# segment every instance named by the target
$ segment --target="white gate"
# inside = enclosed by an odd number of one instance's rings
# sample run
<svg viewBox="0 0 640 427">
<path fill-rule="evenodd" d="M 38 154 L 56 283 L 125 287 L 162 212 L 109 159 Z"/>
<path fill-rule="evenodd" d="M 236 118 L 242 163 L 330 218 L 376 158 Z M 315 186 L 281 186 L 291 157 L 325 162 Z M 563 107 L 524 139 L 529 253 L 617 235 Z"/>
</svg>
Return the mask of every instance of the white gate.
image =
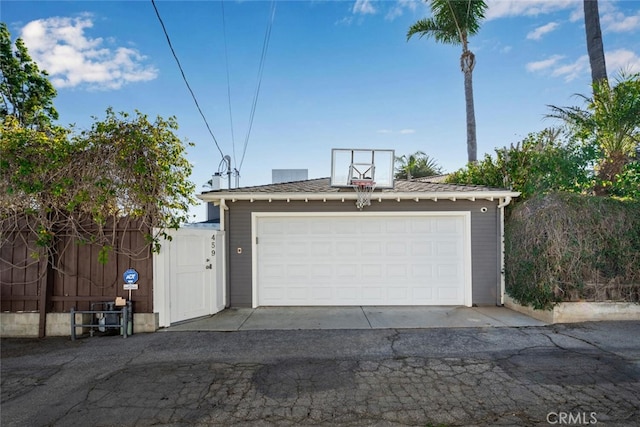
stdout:
<svg viewBox="0 0 640 427">
<path fill-rule="evenodd" d="M 186 227 L 178 230 L 171 230 L 172 241 L 163 240 L 160 252 L 154 255 L 154 310 L 159 313 L 159 326 L 163 327 L 181 321 L 214 314 L 224 309 L 225 303 L 223 261 L 223 233 L 218 230 Z"/>
</svg>

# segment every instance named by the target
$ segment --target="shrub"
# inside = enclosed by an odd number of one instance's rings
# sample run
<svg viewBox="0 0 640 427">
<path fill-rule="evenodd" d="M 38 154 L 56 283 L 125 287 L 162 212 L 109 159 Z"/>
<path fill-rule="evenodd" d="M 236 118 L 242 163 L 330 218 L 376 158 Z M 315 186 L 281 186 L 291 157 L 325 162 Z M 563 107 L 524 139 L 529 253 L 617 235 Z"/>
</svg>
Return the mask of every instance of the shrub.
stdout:
<svg viewBox="0 0 640 427">
<path fill-rule="evenodd" d="M 562 193 L 552 193 L 531 198 L 515 207 L 506 225 L 505 238 L 506 292 L 522 305 L 530 305 L 537 309 L 549 309 L 558 302 L 583 300 L 594 301 L 610 300 L 640 302 L 640 207 L 640 202 Z"/>
<path fill-rule="evenodd" d="M 448 175 L 447 182 L 462 184 L 483 185 L 491 187 L 505 187 L 521 192 L 520 200 L 525 200 L 535 194 L 560 191 L 582 192 L 592 184 L 591 162 L 594 157 L 593 150 L 578 146 L 570 141 L 564 141 L 558 131 L 553 129 L 547 129 L 540 132 L 531 134 L 517 144 L 502 148 L 497 148 L 493 157 L 488 154 L 477 163 L 470 163 L 464 168 Z"/>
</svg>

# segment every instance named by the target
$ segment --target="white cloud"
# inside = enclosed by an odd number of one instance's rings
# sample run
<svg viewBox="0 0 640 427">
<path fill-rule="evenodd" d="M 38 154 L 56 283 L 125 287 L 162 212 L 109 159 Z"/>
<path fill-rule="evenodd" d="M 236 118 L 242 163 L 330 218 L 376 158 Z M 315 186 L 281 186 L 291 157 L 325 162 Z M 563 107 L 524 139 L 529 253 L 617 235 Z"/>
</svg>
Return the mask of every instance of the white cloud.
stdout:
<svg viewBox="0 0 640 427">
<path fill-rule="evenodd" d="M 413 129 L 406 128 L 398 131 L 394 131 L 390 129 L 381 129 L 376 131 L 376 133 L 381 134 L 398 134 L 402 135 L 415 134 L 417 130 Z"/>
<path fill-rule="evenodd" d="M 640 73 L 640 56 L 633 52 L 625 49 L 619 49 L 611 52 L 605 53 L 606 64 L 609 76 L 614 76 L 621 70 L 631 73 Z"/>
<path fill-rule="evenodd" d="M 618 32 L 632 32 L 640 29 L 640 12 L 637 13 L 631 16 L 626 16 L 622 13 L 617 11 L 611 11 L 613 12 L 604 14 L 601 18 L 601 23 L 603 31 Z"/>
<path fill-rule="evenodd" d="M 527 34 L 526 38 L 530 40 L 539 40 L 545 35 L 553 31 L 560 26 L 555 22 L 551 22 L 547 24 L 539 27 L 532 31 Z"/>
<path fill-rule="evenodd" d="M 540 61 L 528 63 L 526 66 L 527 71 L 532 72 L 547 73 L 554 77 L 561 77 L 568 82 L 584 75 L 589 75 L 590 71 L 590 65 L 588 55 L 582 55 L 578 59 L 571 63 L 562 63 L 560 62 L 564 57 L 560 55 L 553 55 L 547 59 Z M 630 50 L 624 49 L 619 49 L 614 51 L 605 53 L 605 57 L 608 73 L 610 78 L 614 77 L 622 70 L 629 73 L 636 73 L 640 72 L 640 56 Z"/>
<path fill-rule="evenodd" d="M 414 12 L 417 8 L 420 3 L 418 0 L 398 0 L 395 5 L 391 8 L 385 16 L 385 20 L 393 21 L 394 19 L 403 15 L 405 10 L 408 10 Z"/>
<path fill-rule="evenodd" d="M 584 13 L 583 8 L 575 8 L 571 13 L 569 19 L 569 21 L 573 23 L 576 22 L 581 21 L 581 23 L 584 19 Z"/>
<path fill-rule="evenodd" d="M 547 59 L 539 61 L 527 63 L 526 66 L 526 70 L 530 72 L 536 72 L 545 70 L 554 67 L 559 60 L 563 59 L 563 55 L 553 55 Z"/>
<path fill-rule="evenodd" d="M 380 129 L 375 132 L 385 135 L 411 135 L 417 132 L 415 129 L 401 129 L 397 131 L 390 129 Z"/>
<path fill-rule="evenodd" d="M 582 2 L 578 2 L 574 0 L 547 0 L 543 1 L 537 0 L 487 0 L 488 8 L 486 14 L 486 19 L 489 20 L 506 17 L 521 16 L 536 16 L 555 12 L 560 10 L 582 8 Z"/>
<path fill-rule="evenodd" d="M 572 63 L 559 63 L 565 57 L 561 55 L 554 55 L 542 61 L 533 62 L 526 64 L 526 70 L 530 72 L 547 73 L 555 77 L 563 77 L 567 82 L 573 80 L 589 70 L 589 62 L 587 54 L 582 56 Z"/>
<path fill-rule="evenodd" d="M 84 86 L 90 89 L 118 89 L 128 83 L 156 79 L 158 72 L 156 68 L 144 64 L 145 57 L 136 50 L 131 48 L 105 46 L 104 38 L 88 38 L 84 31 L 94 26 L 89 14 L 76 18 L 56 17 L 29 22 L 21 31 L 21 36 L 31 55 L 41 68 L 47 71 L 54 86 L 58 88 Z"/>
<path fill-rule="evenodd" d="M 374 14 L 377 12 L 373 5 L 371 0 L 356 0 L 356 1 L 351 11 L 355 14 L 364 14 L 362 15 L 370 14 Z"/>
<path fill-rule="evenodd" d="M 590 68 L 588 55 L 583 55 L 578 58 L 574 63 L 559 66 L 552 71 L 552 76 L 563 77 L 568 82 L 573 80 L 585 73 L 589 72 Z"/>
</svg>

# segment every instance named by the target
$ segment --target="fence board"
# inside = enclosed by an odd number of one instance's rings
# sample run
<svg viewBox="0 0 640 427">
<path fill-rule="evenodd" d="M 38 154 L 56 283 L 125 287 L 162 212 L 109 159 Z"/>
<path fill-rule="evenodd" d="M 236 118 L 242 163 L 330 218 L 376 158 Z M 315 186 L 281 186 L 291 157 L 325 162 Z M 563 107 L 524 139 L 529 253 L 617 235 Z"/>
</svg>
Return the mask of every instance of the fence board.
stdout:
<svg viewBox="0 0 640 427">
<path fill-rule="evenodd" d="M 152 273 L 153 269 L 150 249 L 135 259 L 122 255 L 111 254 L 108 262 L 104 265 L 98 262 L 99 247 L 87 244 L 79 244 L 64 232 L 56 233 L 59 238 L 57 247 L 60 258 L 53 261 L 60 271 L 53 269 L 44 258 L 38 262 L 29 255 L 37 248 L 26 224 L 17 232 L 12 232 L 9 237 L 4 230 L 0 253 L 1 310 L 10 312 L 25 311 L 39 311 L 41 302 L 50 301 L 49 307 L 45 307 L 45 311 L 58 312 L 68 312 L 73 306 L 82 311 L 88 309 L 91 302 L 113 300 L 117 296 L 128 297 L 128 291 L 122 290 L 122 273 L 129 268 L 135 268 L 140 274 L 139 291 L 133 291 L 132 295 L 135 305 L 135 311 L 143 313 L 153 312 L 151 287 L 153 283 Z M 125 219 L 115 224 L 104 232 L 110 233 L 115 229 L 118 247 L 128 250 L 136 251 L 146 243 L 136 222 L 127 223 Z M 48 298 L 43 298 L 39 289 L 49 280 Z"/>
</svg>

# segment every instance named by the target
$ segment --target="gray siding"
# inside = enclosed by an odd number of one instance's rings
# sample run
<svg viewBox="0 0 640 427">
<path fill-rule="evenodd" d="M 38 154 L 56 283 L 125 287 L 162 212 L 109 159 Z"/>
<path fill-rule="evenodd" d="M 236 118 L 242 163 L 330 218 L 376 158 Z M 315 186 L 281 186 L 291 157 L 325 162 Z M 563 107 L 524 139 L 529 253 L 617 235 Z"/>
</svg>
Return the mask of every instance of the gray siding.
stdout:
<svg viewBox="0 0 640 427">
<path fill-rule="evenodd" d="M 496 201 L 479 200 L 474 202 L 468 201 L 404 201 L 398 202 L 383 199 L 382 203 L 373 200 L 371 206 L 365 208 L 365 212 L 414 211 L 471 211 L 472 289 L 472 303 L 479 305 L 497 305 L 498 299 L 500 281 L 499 272 L 499 214 Z M 229 285 L 230 307 L 250 307 L 252 303 L 252 295 L 251 212 L 357 212 L 353 201 L 312 201 L 306 202 L 297 200 L 292 202 L 280 201 L 240 201 L 227 203 L 229 208 L 226 225 L 228 239 Z M 488 212 L 481 212 L 481 207 L 486 207 Z M 238 254 L 238 248 L 242 248 L 242 253 Z"/>
</svg>

